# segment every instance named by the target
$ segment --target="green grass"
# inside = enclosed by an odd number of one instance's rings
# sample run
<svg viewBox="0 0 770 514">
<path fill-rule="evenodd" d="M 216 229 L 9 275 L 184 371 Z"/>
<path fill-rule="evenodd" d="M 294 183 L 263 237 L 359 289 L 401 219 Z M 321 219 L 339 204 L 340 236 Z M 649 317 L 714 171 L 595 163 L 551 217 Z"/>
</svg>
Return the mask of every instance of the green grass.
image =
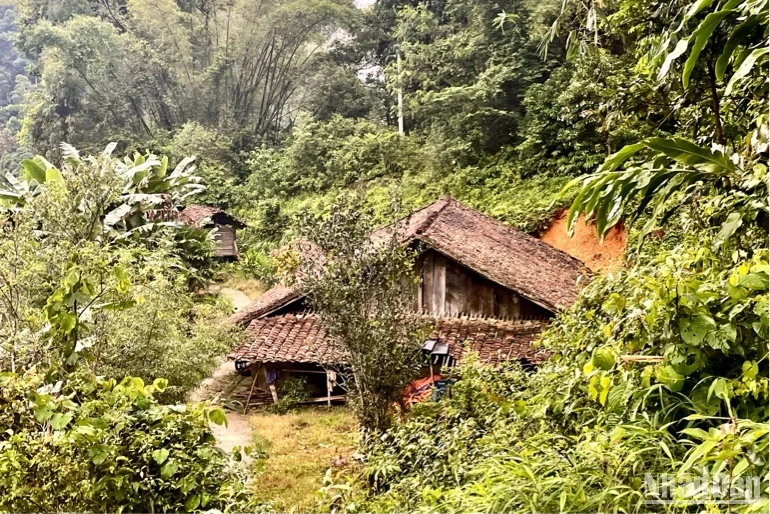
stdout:
<svg viewBox="0 0 770 514">
<path fill-rule="evenodd" d="M 282 415 L 259 411 L 249 416 L 249 422 L 254 430 L 254 470 L 257 475 L 253 492 L 259 500 L 270 503 L 278 512 L 310 512 L 316 500 L 316 492 L 322 485 L 322 478 L 329 467 L 349 462 L 357 440 L 357 423 L 349 409 L 342 407 L 318 407 L 301 408 Z"/>
</svg>

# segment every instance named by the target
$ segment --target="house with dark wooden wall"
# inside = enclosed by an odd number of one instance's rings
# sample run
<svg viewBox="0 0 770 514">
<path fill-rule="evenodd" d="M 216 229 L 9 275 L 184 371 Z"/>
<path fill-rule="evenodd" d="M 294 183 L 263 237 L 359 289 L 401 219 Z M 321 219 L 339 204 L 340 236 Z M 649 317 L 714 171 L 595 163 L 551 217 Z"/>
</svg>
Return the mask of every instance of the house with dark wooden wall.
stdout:
<svg viewBox="0 0 770 514">
<path fill-rule="evenodd" d="M 246 225 L 235 217 L 222 210 L 215 207 L 200 205 L 189 205 L 183 209 L 179 215 L 179 220 L 186 224 L 197 228 L 209 230 L 216 229 L 214 234 L 215 244 L 215 256 L 234 259 L 238 257 L 238 250 L 236 236 L 236 230 L 246 227 Z"/>
<path fill-rule="evenodd" d="M 473 351 L 484 362 L 493 364 L 512 359 L 529 366 L 539 364 L 546 356 L 531 344 L 554 315 L 574 302 L 582 285 L 591 275 L 582 262 L 545 243 L 449 198 L 444 198 L 415 212 L 398 222 L 396 227 L 386 227 L 371 234 L 374 241 L 391 236 L 394 229 L 402 243 L 414 246 L 420 250 L 414 269 L 420 279 L 416 297 L 415 312 L 428 319 L 434 329 L 427 339 L 424 349 L 431 366 L 452 366 Z M 253 387 L 260 390 L 270 386 L 266 370 L 285 370 L 291 373 L 324 374 L 344 363 L 344 355 L 325 336 L 319 319 L 310 311 L 301 287 L 278 284 L 249 306 L 231 317 L 232 322 L 247 329 L 247 341 L 229 355 L 238 371 L 255 373 Z M 318 399 L 330 401 L 340 392 L 326 375 L 325 384 L 320 380 L 315 382 Z"/>
</svg>

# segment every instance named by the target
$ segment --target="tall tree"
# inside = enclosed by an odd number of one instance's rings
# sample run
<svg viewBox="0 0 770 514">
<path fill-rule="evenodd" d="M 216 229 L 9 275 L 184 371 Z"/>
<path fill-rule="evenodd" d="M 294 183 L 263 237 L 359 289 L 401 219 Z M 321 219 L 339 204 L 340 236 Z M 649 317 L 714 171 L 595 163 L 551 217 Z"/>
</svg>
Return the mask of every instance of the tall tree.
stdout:
<svg viewBox="0 0 770 514">
<path fill-rule="evenodd" d="M 303 234 L 316 244 L 324 257 L 319 258 L 318 251 L 304 251 L 300 275 L 302 286 L 307 289 L 311 303 L 318 313 L 326 334 L 344 357 L 346 365 L 339 370 L 350 387 L 355 409 L 362 427 L 379 432 L 390 426 L 392 405 L 402 402 L 403 390 L 419 369 L 420 348 L 424 339 L 423 326 L 412 310 L 416 281 L 413 271 L 413 253 L 402 245 L 398 237 L 398 225 L 378 231 L 379 237 L 373 239 L 371 217 L 366 211 L 351 205 L 340 204 L 333 207 L 331 215 L 323 219 L 308 217 L 302 224 Z"/>
<path fill-rule="evenodd" d="M 159 137 L 188 121 L 226 129 L 234 138 L 237 150 L 252 146 L 255 141 L 278 137 L 278 133 L 290 126 L 302 104 L 299 93 L 305 84 L 302 79 L 318 57 L 325 54 L 331 42 L 349 28 L 359 14 L 350 0 L 279 0 L 268 2 L 255 0 L 186 2 L 133 0 L 128 2 L 82 2 L 60 7 L 57 2 L 22 1 L 22 48 L 37 60 L 37 72 L 43 85 L 30 99 L 26 135 L 33 142 L 55 148 L 62 139 L 90 148 L 101 146 L 106 137 L 135 143 Z"/>
</svg>

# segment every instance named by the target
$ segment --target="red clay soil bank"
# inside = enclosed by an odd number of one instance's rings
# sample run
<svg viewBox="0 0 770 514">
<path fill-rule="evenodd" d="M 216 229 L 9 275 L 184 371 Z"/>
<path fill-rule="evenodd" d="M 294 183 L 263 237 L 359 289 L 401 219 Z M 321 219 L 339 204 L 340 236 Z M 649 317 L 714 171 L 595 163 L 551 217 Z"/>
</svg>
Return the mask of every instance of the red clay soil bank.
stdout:
<svg viewBox="0 0 770 514">
<path fill-rule="evenodd" d="M 606 273 L 614 270 L 623 265 L 627 234 L 624 226 L 620 223 L 611 229 L 601 244 L 592 223 L 586 223 L 585 217 L 581 215 L 575 226 L 575 232 L 571 239 L 567 234 L 567 211 L 564 211 L 555 218 L 549 227 L 542 234 L 540 238 L 545 242 L 557 248 L 582 261 L 592 270 L 599 273 Z"/>
</svg>

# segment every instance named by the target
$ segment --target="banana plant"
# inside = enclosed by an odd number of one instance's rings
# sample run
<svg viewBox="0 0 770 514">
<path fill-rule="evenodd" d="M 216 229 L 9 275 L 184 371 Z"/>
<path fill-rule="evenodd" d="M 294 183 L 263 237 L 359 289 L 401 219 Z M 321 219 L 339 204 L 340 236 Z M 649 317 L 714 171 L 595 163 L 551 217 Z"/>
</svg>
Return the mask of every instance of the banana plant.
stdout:
<svg viewBox="0 0 770 514">
<path fill-rule="evenodd" d="M 147 233 L 162 225 L 176 225 L 172 220 L 152 224 L 147 216 L 148 211 L 162 208 L 172 210 L 186 198 L 205 189 L 195 174 L 194 157 L 188 157 L 179 162 L 169 173 L 167 156 L 159 157 L 149 152 L 143 155 L 136 152 L 132 157 L 118 159 L 112 156 L 117 143 L 110 143 L 98 157 L 81 157 L 78 150 L 64 142 L 61 146 L 64 173 L 40 155 L 22 162 L 22 169 L 19 177 L 9 174 L 5 176 L 6 187 L 0 189 L 0 209 L 16 210 L 21 208 L 42 191 L 44 187 L 53 183 L 66 187 L 65 177 L 73 173 L 104 173 L 113 172 L 123 181 L 116 201 L 105 210 L 103 217 L 105 232 L 116 238 L 126 238 L 137 233 Z"/>
<path fill-rule="evenodd" d="M 22 168 L 20 177 L 17 177 L 10 173 L 7 173 L 4 178 L 8 185 L 5 189 L 0 189 L 0 208 L 13 208 L 23 206 L 28 200 L 39 192 L 40 185 L 47 182 L 56 182 L 63 183 L 63 178 L 61 172 L 42 156 L 37 156 L 31 159 L 24 159 L 21 164 Z"/>
</svg>

